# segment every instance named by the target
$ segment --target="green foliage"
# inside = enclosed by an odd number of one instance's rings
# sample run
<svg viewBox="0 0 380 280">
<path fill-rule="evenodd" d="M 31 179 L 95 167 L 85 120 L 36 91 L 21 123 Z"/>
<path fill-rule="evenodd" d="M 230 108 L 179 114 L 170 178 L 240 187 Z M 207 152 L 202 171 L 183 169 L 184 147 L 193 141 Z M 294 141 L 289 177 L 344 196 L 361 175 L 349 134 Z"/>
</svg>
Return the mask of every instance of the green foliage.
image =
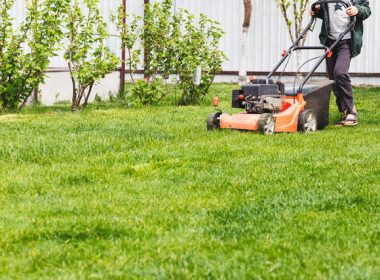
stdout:
<svg viewBox="0 0 380 280">
<path fill-rule="evenodd" d="M 181 104 L 185 105 L 197 103 L 201 98 L 207 94 L 214 80 L 215 76 L 221 69 L 222 64 L 226 57 L 223 52 L 219 50 L 220 39 L 224 33 L 217 22 L 211 20 L 201 13 L 198 23 L 194 21 L 194 17 L 185 11 L 185 20 L 184 29 L 182 35 L 178 41 L 177 54 L 177 72 L 179 76 L 179 87 L 182 89 Z M 201 68 L 201 75 L 199 84 L 197 83 L 195 75 L 197 68 Z"/>
<path fill-rule="evenodd" d="M 127 62 L 131 75 L 131 79 L 134 84 L 133 72 L 140 63 L 140 53 L 137 46 L 145 46 L 145 55 L 144 66 L 146 81 L 139 83 L 134 93 L 139 92 L 138 96 L 141 103 L 145 105 L 157 103 L 163 96 L 163 90 L 167 96 L 172 93 L 177 86 L 182 90 L 181 104 L 195 104 L 207 93 L 217 72 L 221 70 L 221 66 L 226 57 L 219 49 L 219 45 L 223 32 L 218 23 L 209 19 L 205 15 L 201 15 L 199 20 L 195 20 L 194 16 L 185 10 L 173 11 L 173 0 L 167 0 L 145 5 L 145 13 L 143 23 L 141 18 L 134 17 L 129 24 L 123 25 L 123 14 L 121 8 L 116 22 L 123 42 L 128 51 L 129 55 Z M 195 81 L 195 73 L 200 67 L 202 75 L 199 85 Z M 161 79 L 164 85 L 162 90 L 157 88 L 157 79 Z M 179 78 L 170 80 L 170 76 L 176 76 Z M 139 26 L 144 26 L 140 30 Z"/>
<path fill-rule="evenodd" d="M 145 73 L 148 77 L 148 80 L 154 80 L 160 74 L 165 80 L 169 79 L 170 74 L 175 74 L 176 70 L 178 55 L 178 41 L 181 37 L 181 31 L 180 33 L 182 14 L 173 12 L 173 0 L 165 0 L 162 2 L 156 2 L 153 4 L 145 4 L 144 26 L 142 34 L 142 41 L 147 51 L 145 55 L 145 63 L 144 67 Z"/>
<path fill-rule="evenodd" d="M 128 52 L 128 57 L 126 63 L 129 67 L 132 83 L 136 85 L 132 90 L 131 96 L 133 100 L 145 106 L 159 103 L 163 98 L 171 93 L 174 89 L 176 85 L 169 85 L 170 81 L 170 75 L 176 74 L 177 66 L 178 54 L 177 50 L 178 46 L 177 42 L 180 35 L 181 22 L 180 15 L 172 13 L 173 5 L 172 0 L 166 0 L 160 3 L 149 4 L 145 5 L 144 18 L 127 16 L 129 23 L 123 26 L 123 13 L 122 8 L 120 8 L 117 22 L 122 41 Z M 146 50 L 144 54 L 144 67 L 146 78 L 142 81 L 135 81 L 133 74 L 141 62 L 140 59 L 141 53 L 140 46 L 144 46 Z"/>
<path fill-rule="evenodd" d="M 205 120 L 212 109 L 210 105 L 190 107 L 163 106 L 126 109 L 109 103 L 91 104 L 79 118 L 68 111 L 67 106 L 28 108 L 21 114 L 0 116 L 0 279 L 306 279 L 380 279 L 380 142 L 380 89 L 356 89 L 355 97 L 360 115 L 360 124 L 357 128 L 331 127 L 313 134 L 279 134 L 268 137 L 255 133 L 242 133 L 238 131 L 205 131 Z M 219 93 L 221 108 L 230 110 L 231 91 L 238 85 L 218 85 L 210 87 L 210 94 Z M 333 102 L 331 125 L 339 118 Z"/>
<path fill-rule="evenodd" d="M 107 31 L 107 25 L 102 16 L 98 5 L 100 0 L 72 0 L 64 21 L 65 25 L 65 38 L 67 42 L 65 49 L 65 58 L 68 62 L 71 76 L 73 89 L 72 106 L 71 108 L 73 112 L 86 107 L 94 85 L 98 81 L 103 78 L 107 74 L 116 69 L 118 61 L 117 57 L 106 47 L 105 43 L 109 35 Z"/>
<path fill-rule="evenodd" d="M 20 100 L 19 95 L 19 88 L 18 84 L 22 77 L 22 74 L 20 70 L 22 67 L 22 63 L 19 58 L 22 57 L 22 52 L 21 45 L 25 40 L 25 34 L 21 34 L 15 31 L 12 24 L 12 19 L 10 15 L 10 10 L 14 4 L 13 0 L 0 1 L 0 76 L 0 88 L 1 104 L 3 109 L 14 109 L 17 107 Z"/>
<path fill-rule="evenodd" d="M 66 1 L 56 0 L 32 0 L 28 2 L 25 21 L 17 28 L 14 27 L 13 20 L 10 15 L 10 10 L 14 4 L 14 0 L 5 0 L 0 3 L 0 93 L 1 105 L 3 110 L 15 110 L 23 107 L 34 89 L 44 82 L 45 76 L 45 72 L 49 64 L 49 59 L 54 56 L 62 36 L 62 32 L 60 27 L 63 9 L 67 5 Z"/>
<path fill-rule="evenodd" d="M 310 1 L 308 0 L 276 0 L 278 6 L 283 16 L 286 23 L 290 38 L 293 43 L 298 38 L 303 29 L 302 25 L 305 13 L 306 10 Z M 305 37 L 301 44 L 302 46 L 306 39 Z"/>
<path fill-rule="evenodd" d="M 141 45 L 141 40 L 140 36 L 141 32 L 141 28 L 139 26 L 141 19 L 141 17 L 133 15 L 124 14 L 123 7 L 124 6 L 120 6 L 117 15 L 112 15 L 111 18 L 116 24 L 122 44 L 122 49 L 127 49 L 128 56 L 124 62 L 127 64 L 130 72 L 131 81 L 135 84 L 135 80 L 133 75 L 141 61 L 140 57 L 141 55 L 141 48 L 139 44 Z M 130 23 L 126 24 L 124 22 L 130 21 Z"/>
<path fill-rule="evenodd" d="M 150 82 L 146 80 L 138 80 L 135 84 L 131 91 L 132 93 L 132 98 L 137 101 L 141 104 L 145 106 L 149 105 L 158 104 L 166 95 L 164 89 L 165 88 L 162 79 L 158 78 L 154 78 L 156 79 Z"/>
</svg>

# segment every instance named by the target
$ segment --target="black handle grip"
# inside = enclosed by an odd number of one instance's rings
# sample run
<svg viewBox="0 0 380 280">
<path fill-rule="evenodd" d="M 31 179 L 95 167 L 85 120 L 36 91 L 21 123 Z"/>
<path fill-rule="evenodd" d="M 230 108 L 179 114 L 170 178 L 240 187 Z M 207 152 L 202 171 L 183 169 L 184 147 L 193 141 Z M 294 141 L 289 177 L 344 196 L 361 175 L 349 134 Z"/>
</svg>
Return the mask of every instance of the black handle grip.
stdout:
<svg viewBox="0 0 380 280">
<path fill-rule="evenodd" d="M 317 11 L 315 7 L 317 5 L 333 3 L 339 3 L 343 4 L 343 5 L 346 9 L 353 6 L 352 1 L 349 1 L 349 3 L 345 2 L 347 1 L 337 0 L 318 0 L 318 1 L 312 4 L 312 10 L 313 10 L 315 14 Z M 353 25 L 353 27 L 356 23 L 356 16 L 352 16 L 351 18 L 351 22 Z"/>
<path fill-rule="evenodd" d="M 351 1 L 348 3 L 346 1 L 338 0 L 318 0 L 318 1 L 312 4 L 312 10 L 314 10 L 316 5 L 326 4 L 333 3 L 340 3 L 342 4 L 347 8 L 351 6 L 352 6 Z"/>
</svg>

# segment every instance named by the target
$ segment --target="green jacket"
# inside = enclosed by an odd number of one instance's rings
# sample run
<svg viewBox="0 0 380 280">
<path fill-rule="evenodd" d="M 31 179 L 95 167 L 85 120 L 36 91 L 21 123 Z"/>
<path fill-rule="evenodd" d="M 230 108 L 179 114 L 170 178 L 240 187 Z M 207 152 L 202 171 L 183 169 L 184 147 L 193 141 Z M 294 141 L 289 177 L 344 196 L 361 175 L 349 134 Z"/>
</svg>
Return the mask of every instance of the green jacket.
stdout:
<svg viewBox="0 0 380 280">
<path fill-rule="evenodd" d="M 363 21 L 367 19 L 371 15 L 371 11 L 368 0 L 352 0 L 353 4 L 358 8 L 358 14 L 356 17 L 357 19 L 355 27 L 351 35 L 351 48 L 352 58 L 360 54 L 363 42 Z M 330 28 L 329 23 L 329 16 L 327 4 L 322 4 L 320 11 L 316 15 L 316 17 L 321 18 L 323 21 L 321 32 L 319 37 L 322 45 L 326 45 Z"/>
</svg>

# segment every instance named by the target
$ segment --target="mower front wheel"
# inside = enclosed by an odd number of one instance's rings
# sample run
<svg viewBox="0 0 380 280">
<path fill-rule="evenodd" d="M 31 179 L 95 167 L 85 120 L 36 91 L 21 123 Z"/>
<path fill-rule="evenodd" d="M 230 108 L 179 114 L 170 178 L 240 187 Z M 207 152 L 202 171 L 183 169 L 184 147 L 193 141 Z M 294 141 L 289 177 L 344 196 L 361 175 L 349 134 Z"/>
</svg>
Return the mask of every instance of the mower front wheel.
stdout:
<svg viewBox="0 0 380 280">
<path fill-rule="evenodd" d="M 299 131 L 306 133 L 312 133 L 316 131 L 317 131 L 317 119 L 315 113 L 311 110 L 305 110 L 300 113 L 298 121 L 298 127 Z"/>
<path fill-rule="evenodd" d="M 265 113 L 261 115 L 259 121 L 259 128 L 260 132 L 266 135 L 271 135 L 275 133 L 275 120 L 272 114 L 266 113 Z"/>
<path fill-rule="evenodd" d="M 220 112 L 217 112 L 210 114 L 207 120 L 207 130 L 211 131 L 212 130 L 220 128 L 220 118 L 221 114 Z"/>
</svg>

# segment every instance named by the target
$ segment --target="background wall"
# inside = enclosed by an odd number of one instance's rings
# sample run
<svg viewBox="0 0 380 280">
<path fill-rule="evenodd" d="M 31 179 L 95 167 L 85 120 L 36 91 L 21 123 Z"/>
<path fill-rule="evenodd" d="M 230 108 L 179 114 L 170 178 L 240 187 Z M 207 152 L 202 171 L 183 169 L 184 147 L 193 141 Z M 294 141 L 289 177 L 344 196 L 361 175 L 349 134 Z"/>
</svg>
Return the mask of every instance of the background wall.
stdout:
<svg viewBox="0 0 380 280">
<path fill-rule="evenodd" d="M 280 59 L 281 50 L 289 47 L 290 43 L 284 21 L 276 5 L 276 0 L 253 0 L 253 10 L 252 27 L 249 35 L 250 43 L 248 58 L 249 71 L 256 72 L 268 72 Z M 203 13 L 220 22 L 226 34 L 221 43 L 221 47 L 230 59 L 223 64 L 223 71 L 238 71 L 239 67 L 241 27 L 243 20 L 243 0 L 175 0 L 175 9 L 184 8 L 197 15 Z M 354 84 L 363 84 L 380 85 L 380 55 L 378 49 L 380 42 L 379 30 L 380 20 L 376 15 L 380 12 L 380 1 L 370 1 L 373 15 L 365 23 L 364 47 L 361 55 L 353 60 L 351 71 Z M 50 103 L 54 100 L 58 89 L 54 89 L 59 85 L 60 96 L 69 96 L 71 84 L 69 82 L 67 73 L 49 73 L 49 78 L 46 85 L 42 88 L 43 93 L 51 95 L 46 101 Z M 122 0 L 101 0 L 101 8 L 106 19 L 109 19 L 110 14 L 115 13 Z M 127 0 L 127 13 L 143 15 L 143 0 Z M 99 89 L 106 88 L 117 91 L 118 75 L 114 73 L 102 81 Z M 61 53 L 51 60 L 50 71 L 64 71 L 67 67 Z M 22 20 L 25 8 L 23 0 L 16 0 L 13 13 L 18 23 Z M 320 28 L 320 20 L 313 31 L 309 36 L 306 44 L 319 45 L 318 35 Z M 120 55 L 120 40 L 115 36 L 111 36 L 107 44 L 116 54 Z M 237 81 L 237 77 L 222 75 L 217 77 L 217 81 Z M 303 56 L 304 61 L 319 54 L 314 51 L 304 51 Z M 295 58 L 290 61 L 287 71 L 296 72 Z M 110 24 L 109 30 L 111 34 L 116 35 L 115 25 Z M 317 71 L 324 72 L 324 64 Z M 108 96 L 108 91 L 102 94 Z M 303 69 L 308 71 L 308 66 Z"/>
<path fill-rule="evenodd" d="M 249 63 L 251 71 L 268 71 L 279 61 L 281 50 L 289 46 L 290 42 L 284 20 L 277 7 L 275 0 L 253 0 L 253 11 L 252 26 L 250 34 L 250 50 L 248 54 Z M 220 22 L 227 33 L 222 43 L 222 48 L 231 60 L 222 65 L 224 70 L 239 70 L 240 41 L 241 33 L 240 31 L 243 20 L 243 0 L 177 0 L 177 6 L 185 8 L 196 14 L 203 13 Z M 377 48 L 380 47 L 380 38 L 379 34 L 380 20 L 376 15 L 380 12 L 380 1 L 370 1 L 373 14 L 365 23 L 365 29 L 363 53 L 353 61 L 351 71 L 358 73 L 380 73 L 380 55 Z M 307 44 L 319 45 L 320 20 L 319 20 L 314 32 L 309 34 Z M 305 51 L 303 58 L 306 59 L 318 55 L 318 53 Z M 294 59 L 289 66 L 289 71 L 296 71 Z M 310 21 L 308 15 L 306 21 Z"/>
</svg>

